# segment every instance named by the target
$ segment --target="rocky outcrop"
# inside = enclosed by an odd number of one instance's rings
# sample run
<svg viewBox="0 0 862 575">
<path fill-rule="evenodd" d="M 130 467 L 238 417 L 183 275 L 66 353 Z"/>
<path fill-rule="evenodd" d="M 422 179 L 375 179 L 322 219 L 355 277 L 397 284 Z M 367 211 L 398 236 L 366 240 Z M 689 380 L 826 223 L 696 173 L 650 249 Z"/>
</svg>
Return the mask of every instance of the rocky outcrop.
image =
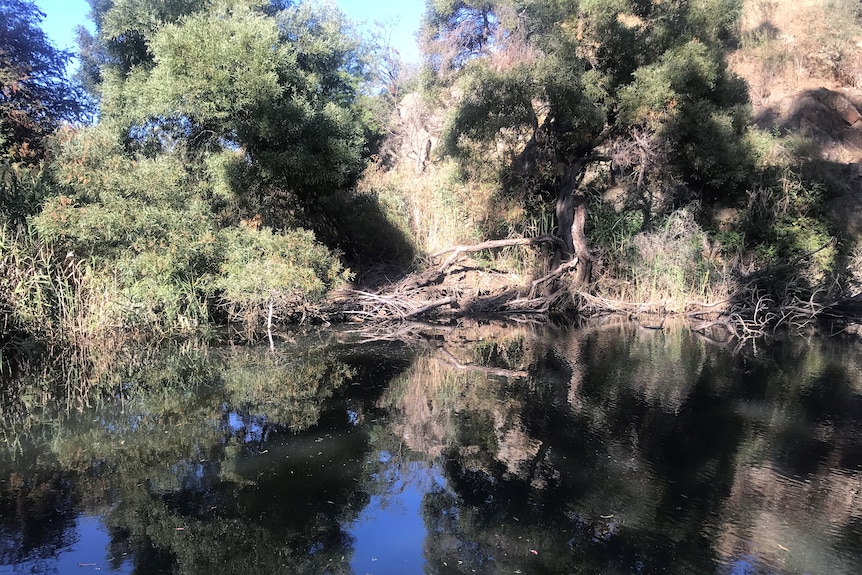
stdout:
<svg viewBox="0 0 862 575">
<path fill-rule="evenodd" d="M 776 125 L 789 132 L 796 132 L 809 137 L 825 148 L 840 146 L 848 148 L 862 154 L 862 97 L 849 92 L 844 92 L 822 88 L 812 89 L 784 98 L 777 107 L 766 111 Z"/>
</svg>

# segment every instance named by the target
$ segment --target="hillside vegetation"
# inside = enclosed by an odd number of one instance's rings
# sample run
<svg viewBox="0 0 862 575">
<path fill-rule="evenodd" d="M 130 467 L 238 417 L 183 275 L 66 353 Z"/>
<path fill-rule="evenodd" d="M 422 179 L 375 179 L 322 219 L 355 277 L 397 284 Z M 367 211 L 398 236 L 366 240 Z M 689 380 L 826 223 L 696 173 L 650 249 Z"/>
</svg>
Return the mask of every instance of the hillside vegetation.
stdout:
<svg viewBox="0 0 862 575">
<path fill-rule="evenodd" d="M 852 0 L 738 0 L 430 1 L 421 32 L 423 66 L 408 70 L 380 37 L 363 37 L 332 4 L 278 0 L 191 0 L 166 4 L 137 0 L 93 2 L 94 35 L 81 31 L 79 57 L 83 64 L 74 81 L 63 78 L 62 68 L 72 55 L 52 47 L 39 27 L 42 15 L 29 0 L 2 0 L 0 131 L 0 348 L 7 357 L 40 345 L 82 345 L 110 336 L 170 337 L 216 333 L 227 325 L 234 337 L 255 337 L 272 326 L 313 321 L 435 319 L 490 313 L 583 315 L 610 312 L 687 315 L 697 329 L 720 329 L 743 340 L 780 324 L 799 330 L 827 317 L 853 318 L 862 282 L 862 203 L 862 9 Z"/>
<path fill-rule="evenodd" d="M 757 333 L 776 323 L 800 327 L 829 312 L 853 314 L 862 279 L 862 251 L 859 246 L 862 181 L 862 9 L 856 1 L 714 1 L 689 2 L 688 19 L 670 36 L 661 38 L 662 9 L 680 10 L 678 3 L 584 2 L 549 35 L 576 29 L 573 58 L 583 61 L 578 92 L 559 115 L 575 114 L 584 101 L 604 115 L 590 132 L 560 134 L 555 102 L 565 43 L 543 54 L 533 23 L 529 40 L 520 35 L 529 11 L 507 12 L 509 4 L 459 2 L 429 20 L 424 35 L 431 62 L 442 63 L 405 83 L 389 146 L 359 184 L 401 209 L 392 212 L 411 231 L 420 251 L 430 255 L 446 247 L 486 240 L 559 234 L 559 188 L 577 180 L 577 192 L 588 206 L 584 227 L 585 250 L 592 263 L 589 280 L 578 285 L 576 274 L 554 286 L 566 288 L 551 306 L 569 306 L 588 313 L 608 311 L 682 313 L 695 317 L 697 326 L 736 323 L 736 334 Z M 525 274 L 521 298 L 561 260 L 534 248 L 515 247 L 478 252 L 435 297 L 453 293 L 475 305 L 477 296 L 496 305 L 512 278 L 499 272 Z M 500 26 L 483 41 L 468 42 L 465 34 L 478 31 L 486 13 Z M 650 64 L 637 44 L 670 46 Z M 583 140 L 574 151 L 554 142 L 573 135 Z M 458 46 L 472 45 L 456 66 Z M 550 78 L 541 78 L 542 66 L 549 66 Z"/>
</svg>

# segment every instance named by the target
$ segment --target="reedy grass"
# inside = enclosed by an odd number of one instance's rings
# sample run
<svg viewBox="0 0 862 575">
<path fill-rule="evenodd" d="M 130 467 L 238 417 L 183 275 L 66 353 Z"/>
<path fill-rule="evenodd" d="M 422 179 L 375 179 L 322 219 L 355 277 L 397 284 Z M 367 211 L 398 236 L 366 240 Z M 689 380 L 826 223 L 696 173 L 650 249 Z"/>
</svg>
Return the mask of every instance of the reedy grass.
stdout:
<svg viewBox="0 0 862 575">
<path fill-rule="evenodd" d="M 3 305 L 3 319 L 7 334 L 22 332 L 46 341 L 75 344 L 87 339 L 96 328 L 88 322 L 91 318 L 86 312 L 91 304 L 92 269 L 87 263 L 79 260 L 71 253 L 59 254 L 53 245 L 40 242 L 35 232 L 25 228 L 13 228 L 4 224 L 0 229 L 0 277 L 4 281 L 0 291 L 0 301 Z"/>
<path fill-rule="evenodd" d="M 151 335 L 169 335 L 183 330 L 182 312 L 192 317 L 185 324 L 196 324 L 204 304 L 197 296 L 194 286 L 177 285 L 177 298 L 189 303 L 172 313 L 161 310 L 156 318 L 151 306 L 138 304 L 120 289 L 116 275 L 97 268 L 95 260 L 81 260 L 71 251 L 62 250 L 56 243 L 42 241 L 34 229 L 4 225 L 0 229 L 0 310 L 3 329 L 0 347 L 12 353 L 38 347 L 82 349 L 106 337 L 115 337 L 124 328 L 147 325 Z M 169 316 L 176 319 L 168 327 L 162 319 Z"/>
<path fill-rule="evenodd" d="M 718 246 L 710 242 L 706 233 L 696 222 L 690 209 L 684 208 L 671 213 L 653 232 L 639 232 L 631 236 L 628 241 L 618 237 L 604 247 L 608 261 L 605 277 L 596 282 L 599 295 L 617 300 L 661 304 L 668 312 L 683 312 L 689 302 L 710 303 L 726 299 L 730 292 L 729 269 L 720 256 Z"/>
</svg>

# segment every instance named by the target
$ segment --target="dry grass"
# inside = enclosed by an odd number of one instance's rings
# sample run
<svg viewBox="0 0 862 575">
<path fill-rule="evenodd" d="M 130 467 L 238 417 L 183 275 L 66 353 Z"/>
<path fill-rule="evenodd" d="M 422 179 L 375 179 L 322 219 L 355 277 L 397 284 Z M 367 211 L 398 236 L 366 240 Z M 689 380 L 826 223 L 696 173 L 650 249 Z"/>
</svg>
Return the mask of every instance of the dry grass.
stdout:
<svg viewBox="0 0 862 575">
<path fill-rule="evenodd" d="M 748 80 L 755 105 L 761 107 L 780 101 L 783 97 L 808 88 L 824 86 L 829 88 L 862 87 L 862 9 L 856 0 L 746 0 L 741 21 L 742 48 L 731 58 L 734 69 Z"/>
<path fill-rule="evenodd" d="M 721 257 L 719 246 L 709 241 L 706 234 L 697 223 L 689 210 L 682 209 L 672 213 L 663 226 L 650 233 L 643 232 L 636 235 L 632 242 L 633 246 L 624 253 L 614 254 L 613 269 L 609 270 L 611 278 L 604 278 L 597 283 L 599 296 L 629 302 L 642 302 L 642 305 L 672 313 L 683 313 L 692 301 L 708 304 L 725 300 L 729 293 L 727 266 Z"/>
<path fill-rule="evenodd" d="M 482 222 L 487 218 L 492 192 L 488 187 L 469 185 L 459 179 L 456 164 L 448 159 L 426 167 L 425 172 L 419 174 L 411 162 L 402 162 L 392 169 L 386 170 L 379 164 L 372 165 L 367 169 L 359 186 L 361 192 L 376 193 L 384 204 L 390 207 L 389 215 L 401 229 L 407 230 L 422 254 L 432 253 L 454 245 L 474 242 L 482 240 Z"/>
</svg>

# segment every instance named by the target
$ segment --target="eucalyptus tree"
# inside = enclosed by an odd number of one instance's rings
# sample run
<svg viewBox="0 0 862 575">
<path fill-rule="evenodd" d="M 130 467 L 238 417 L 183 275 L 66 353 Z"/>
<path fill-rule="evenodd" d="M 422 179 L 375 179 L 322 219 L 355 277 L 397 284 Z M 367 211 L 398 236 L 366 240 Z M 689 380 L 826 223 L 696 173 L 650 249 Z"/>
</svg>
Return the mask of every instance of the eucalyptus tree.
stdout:
<svg viewBox="0 0 862 575">
<path fill-rule="evenodd" d="M 591 164 L 613 160 L 614 150 L 636 141 L 633 135 L 646 133 L 650 156 L 664 149 L 664 168 L 708 200 L 736 190 L 745 182 L 752 160 L 744 134 L 750 118 L 746 85 L 728 70 L 723 56 L 727 43 L 732 41 L 742 2 L 736 0 L 430 0 L 423 29 L 426 61 L 437 86 L 447 87 L 456 98 L 443 139 L 447 151 L 464 161 L 483 161 L 506 139 L 521 143 L 507 169 L 526 183 L 526 195 L 554 202 L 559 243 L 557 262 L 579 257 L 578 284 L 590 278 L 590 252 L 585 233 L 588 199 L 582 182 Z M 630 172 L 648 173 L 648 166 L 637 160 L 626 164 Z"/>
</svg>

